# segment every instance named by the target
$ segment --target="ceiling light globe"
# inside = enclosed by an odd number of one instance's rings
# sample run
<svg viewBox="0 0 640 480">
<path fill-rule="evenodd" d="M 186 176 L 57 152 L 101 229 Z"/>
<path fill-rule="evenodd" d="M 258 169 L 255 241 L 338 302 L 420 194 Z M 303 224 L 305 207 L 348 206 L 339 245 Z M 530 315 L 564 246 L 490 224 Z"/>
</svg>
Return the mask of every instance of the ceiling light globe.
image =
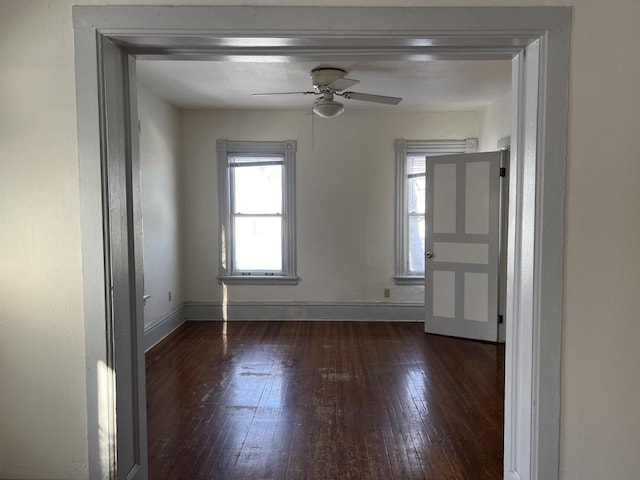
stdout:
<svg viewBox="0 0 640 480">
<path fill-rule="evenodd" d="M 341 103 L 331 100 L 323 99 L 319 99 L 313 106 L 313 112 L 318 115 L 324 118 L 333 118 L 338 116 L 344 111 L 344 107 Z"/>
</svg>

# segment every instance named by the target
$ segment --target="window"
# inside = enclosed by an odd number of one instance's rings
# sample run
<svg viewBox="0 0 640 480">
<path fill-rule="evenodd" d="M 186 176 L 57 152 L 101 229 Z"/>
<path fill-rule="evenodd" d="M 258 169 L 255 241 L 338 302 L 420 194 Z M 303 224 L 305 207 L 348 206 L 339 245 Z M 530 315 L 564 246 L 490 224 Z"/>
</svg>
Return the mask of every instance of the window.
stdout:
<svg viewBox="0 0 640 480">
<path fill-rule="evenodd" d="M 427 160 L 429 156 L 471 152 L 477 150 L 477 139 L 468 139 L 464 140 L 441 140 L 423 141 L 395 140 L 396 168 L 396 210 L 395 233 L 395 280 L 397 284 L 423 284 L 425 268 L 425 242 L 426 172 Z"/>
<path fill-rule="evenodd" d="M 217 140 L 218 169 L 219 227 L 220 248 L 219 279 L 222 283 L 284 284 L 297 284 L 295 252 L 295 159 L 297 143 L 291 140 L 279 142 L 259 141 L 239 141 Z"/>
</svg>

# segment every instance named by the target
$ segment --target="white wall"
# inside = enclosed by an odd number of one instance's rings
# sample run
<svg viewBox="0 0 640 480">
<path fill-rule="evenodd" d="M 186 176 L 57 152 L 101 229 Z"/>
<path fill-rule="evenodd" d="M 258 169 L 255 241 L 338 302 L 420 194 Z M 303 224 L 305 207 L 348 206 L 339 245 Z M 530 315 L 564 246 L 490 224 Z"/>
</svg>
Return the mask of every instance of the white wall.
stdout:
<svg viewBox="0 0 640 480">
<path fill-rule="evenodd" d="M 180 131 L 178 110 L 143 86 L 138 84 L 138 116 L 141 122 L 140 141 L 140 151 L 143 215 L 143 253 L 145 294 L 152 295 L 145 301 L 144 312 L 145 327 L 163 318 L 184 300 L 181 278 L 181 265 L 179 183 L 180 166 L 179 157 L 179 140 Z M 172 299 L 168 299 L 170 291 Z"/>
<path fill-rule="evenodd" d="M 564 294 L 561 438 L 561 472 L 564 480 L 638 477 L 640 470 L 640 347 L 640 312 L 638 305 L 640 290 L 640 256 L 638 252 L 640 233 L 640 150 L 638 146 L 638 126 L 640 71 L 640 1 L 581 1 L 574 10 L 569 99 L 569 131 L 567 184 Z"/>
<path fill-rule="evenodd" d="M 77 143 L 71 16 L 70 4 L 53 5 L 48 9 L 46 3 L 2 1 L 0 5 L 0 478 L 45 478 L 70 479 L 85 478 L 87 474 L 86 412 L 83 303 Z"/>
<path fill-rule="evenodd" d="M 0 478 L 87 478 L 85 374 L 78 169 L 71 5 L 82 1 L 33 2 L 3 0 L 0 6 L 0 280 Z M 637 252 L 640 233 L 640 154 L 637 146 L 640 73 L 640 3 L 634 0 L 574 0 L 571 58 L 562 363 L 561 480 L 589 480 L 635 478 L 640 470 L 640 383 L 637 378 L 640 367 L 638 296 L 640 289 L 640 257 Z M 334 5 L 398 6 L 394 0 L 244 0 L 217 0 L 215 4 Z M 405 0 L 401 5 L 560 5 L 570 3 L 562 0 Z M 194 0 L 171 0 L 171 4 L 207 3 Z M 138 3 L 169 3 L 158 0 L 142 0 Z"/>
<path fill-rule="evenodd" d="M 484 107 L 479 110 L 479 151 L 493 151 L 497 150 L 498 140 L 511 134 L 511 126 L 513 122 L 511 113 L 512 103 L 512 94 L 509 92 L 494 101 L 493 103 Z"/>
<path fill-rule="evenodd" d="M 394 285 L 394 226 L 395 168 L 394 139 L 443 139 L 476 137 L 478 129 L 477 112 L 437 113 L 380 113 L 349 111 L 334 119 L 315 118 L 315 146 L 312 145 L 312 117 L 301 112 L 194 111 L 182 111 L 182 136 L 184 171 L 183 186 L 186 299 L 200 301 L 222 301 L 222 290 L 216 279 L 219 247 L 218 240 L 216 169 L 216 139 L 247 140 L 298 140 L 296 167 L 298 271 L 301 282 L 295 286 L 228 286 L 228 301 L 255 300 L 365 302 L 424 302 L 424 287 Z M 391 299 L 383 299 L 384 287 L 391 287 Z"/>
</svg>

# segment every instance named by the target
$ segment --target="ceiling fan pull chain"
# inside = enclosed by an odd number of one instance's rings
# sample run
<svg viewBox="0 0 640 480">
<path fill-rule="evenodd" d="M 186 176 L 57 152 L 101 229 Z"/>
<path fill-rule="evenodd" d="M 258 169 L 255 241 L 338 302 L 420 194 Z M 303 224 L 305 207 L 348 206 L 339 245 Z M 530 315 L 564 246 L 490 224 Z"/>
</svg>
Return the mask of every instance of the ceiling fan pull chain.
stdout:
<svg viewBox="0 0 640 480">
<path fill-rule="evenodd" d="M 314 152 L 315 148 L 315 114 L 312 110 L 311 119 L 312 126 L 311 124 L 312 130 L 312 149 Z"/>
</svg>

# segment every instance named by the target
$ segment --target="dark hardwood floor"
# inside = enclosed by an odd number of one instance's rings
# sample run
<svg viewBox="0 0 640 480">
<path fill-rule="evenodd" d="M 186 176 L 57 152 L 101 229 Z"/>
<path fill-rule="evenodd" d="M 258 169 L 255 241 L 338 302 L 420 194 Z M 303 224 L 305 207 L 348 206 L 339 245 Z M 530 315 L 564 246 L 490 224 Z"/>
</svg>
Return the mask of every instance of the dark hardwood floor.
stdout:
<svg viewBox="0 0 640 480">
<path fill-rule="evenodd" d="M 367 322 L 229 322 L 224 336 L 222 322 L 188 322 L 147 354 L 147 387 L 150 480 L 241 479 L 502 479 L 504 370 L 504 347 L 490 344 L 423 334 L 422 324 Z"/>
</svg>

